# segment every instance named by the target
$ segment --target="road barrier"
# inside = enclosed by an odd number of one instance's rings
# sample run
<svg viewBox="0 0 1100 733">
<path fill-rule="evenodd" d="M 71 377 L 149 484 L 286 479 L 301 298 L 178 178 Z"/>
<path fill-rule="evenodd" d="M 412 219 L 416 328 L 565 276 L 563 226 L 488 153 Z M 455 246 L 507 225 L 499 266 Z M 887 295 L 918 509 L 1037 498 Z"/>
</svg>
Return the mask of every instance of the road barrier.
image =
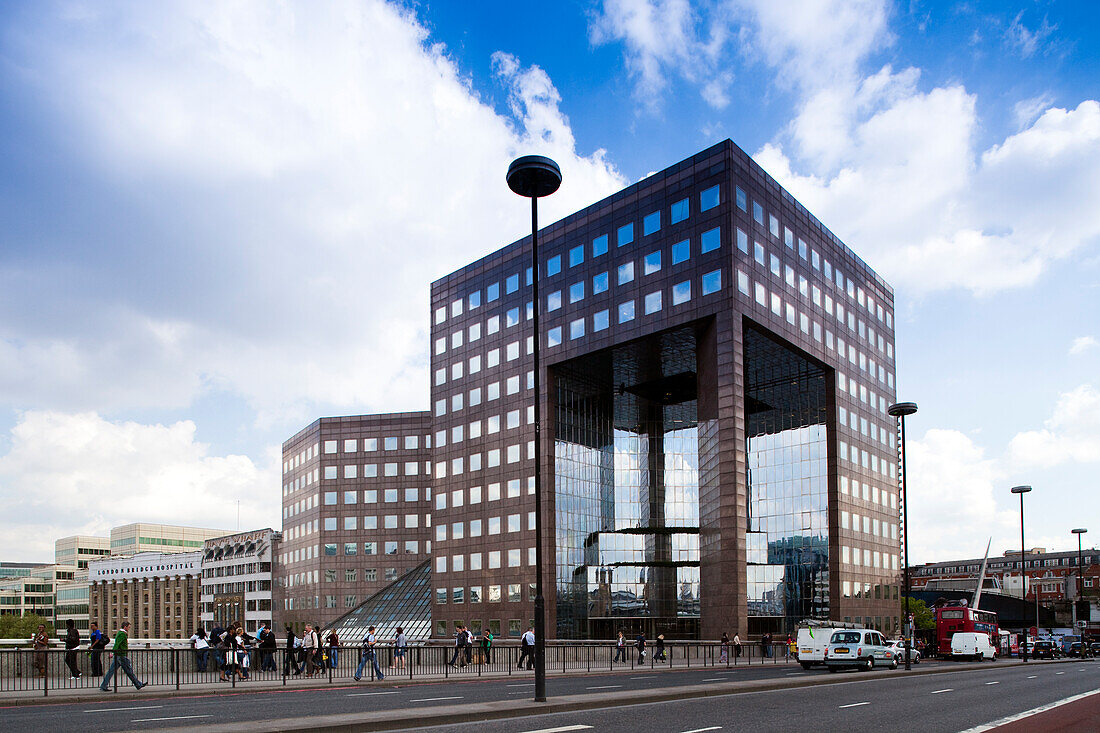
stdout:
<svg viewBox="0 0 1100 733">
<path fill-rule="evenodd" d="M 245 653 L 210 648 L 205 655 L 189 646 L 139 648 L 133 639 L 127 656 L 139 681 L 169 689 L 221 681 L 229 687 L 247 685 L 250 680 L 281 681 L 284 686 L 304 678 L 325 679 L 330 683 L 352 680 L 361 659 L 361 646 L 340 646 L 333 655 L 327 646 L 314 656 L 313 672 L 302 650 L 252 648 Z M 744 643 L 738 656 L 731 644 L 725 649 L 717 642 L 665 642 L 663 659 L 651 641 L 642 660 L 632 642 L 625 647 L 625 661 L 614 662 L 617 650 L 615 642 L 550 642 L 545 645 L 546 669 L 549 674 L 645 669 L 649 670 L 744 666 L 748 664 L 780 664 L 797 661 L 782 642 L 771 645 L 770 654 L 757 643 Z M 468 660 L 464 649 L 459 653 L 454 666 L 450 665 L 456 647 L 423 643 L 408 647 L 399 667 L 393 646 L 379 645 L 374 648 L 385 677 L 397 679 L 475 677 L 485 674 L 519 674 L 520 647 L 513 644 L 494 644 L 487 657 L 481 646 L 470 647 Z M 65 660 L 69 652 L 63 649 L 0 648 L 0 693 L 38 691 L 47 696 L 51 691 L 95 688 L 103 682 L 102 672 L 95 674 L 95 653 L 83 647 L 76 650 L 75 663 L 82 676 L 73 678 Z M 132 685 L 120 668 L 109 684 L 116 690 Z M 101 651 L 98 662 L 103 672 L 110 668 L 112 651 Z M 374 679 L 373 665 L 368 662 L 363 667 L 363 679 Z"/>
</svg>

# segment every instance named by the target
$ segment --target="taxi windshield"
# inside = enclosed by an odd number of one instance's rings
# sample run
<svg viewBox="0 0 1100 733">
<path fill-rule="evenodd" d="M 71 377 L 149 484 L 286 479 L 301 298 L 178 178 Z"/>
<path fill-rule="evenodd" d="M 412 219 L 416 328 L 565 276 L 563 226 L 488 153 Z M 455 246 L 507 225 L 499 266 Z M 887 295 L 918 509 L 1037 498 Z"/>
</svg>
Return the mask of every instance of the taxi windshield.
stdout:
<svg viewBox="0 0 1100 733">
<path fill-rule="evenodd" d="M 831 639 L 831 643 L 837 644 L 842 643 L 852 644 L 859 643 L 862 635 L 858 632 L 841 631 L 834 633 Z"/>
</svg>

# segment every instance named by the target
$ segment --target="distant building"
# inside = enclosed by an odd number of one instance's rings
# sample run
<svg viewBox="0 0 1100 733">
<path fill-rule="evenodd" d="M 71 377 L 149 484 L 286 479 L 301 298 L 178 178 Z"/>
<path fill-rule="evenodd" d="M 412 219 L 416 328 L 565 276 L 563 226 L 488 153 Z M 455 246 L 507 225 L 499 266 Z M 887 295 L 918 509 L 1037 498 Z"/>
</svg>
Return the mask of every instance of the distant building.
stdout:
<svg viewBox="0 0 1100 733">
<path fill-rule="evenodd" d="M 58 584 L 74 580 L 78 572 L 76 566 L 43 564 L 30 567 L 26 575 L 0 579 L 0 614 L 22 615 L 29 614 L 36 614 L 45 618 L 56 626 L 55 613 L 55 595 Z M 18 568 L 8 568 L 14 570 Z"/>
<path fill-rule="evenodd" d="M 201 621 L 208 630 L 216 626 L 226 627 L 232 623 L 243 623 L 247 633 L 254 633 L 261 623 L 271 628 L 276 619 L 273 615 L 276 609 L 273 599 L 274 562 L 282 534 L 269 528 L 233 534 L 208 540 L 204 543 L 202 564 Z"/>
<path fill-rule="evenodd" d="M 201 564 L 204 551 L 200 551 L 166 553 L 144 552 L 128 557 L 113 557 L 90 562 L 89 567 L 89 615 L 105 632 L 112 633 L 125 620 L 132 622 L 131 635 L 136 638 L 188 638 L 200 622 Z"/>
<path fill-rule="evenodd" d="M 999 557 L 990 557 L 986 572 L 1006 594 L 1034 599 L 1037 592 L 1041 604 L 1075 599 L 1078 568 L 1078 555 L 1077 551 L 1049 552 L 1042 548 L 1032 548 L 1024 557 L 1025 566 L 1021 572 L 1020 552 L 1009 550 Z M 914 591 L 933 590 L 946 587 L 945 581 L 955 581 L 952 586 L 969 582 L 971 588 L 976 583 L 982 562 L 980 558 L 931 563 L 911 568 L 911 586 Z M 1085 596 L 1096 596 L 1100 587 L 1100 549 L 1083 549 L 1081 555 L 1083 562 L 1082 591 Z"/>
<path fill-rule="evenodd" d="M 49 563 L 26 563 L 0 562 L 0 580 L 12 578 L 27 577 L 37 568 L 45 567 Z"/>
<path fill-rule="evenodd" d="M 74 565 L 80 569 L 87 569 L 89 561 L 103 558 L 110 555 L 110 537 L 82 536 L 78 535 L 62 538 L 55 541 L 55 564 Z"/>
<path fill-rule="evenodd" d="M 168 553 L 183 552 L 191 552 L 202 549 L 205 540 L 230 534 L 230 530 L 211 529 L 148 523 L 133 523 L 112 528 L 110 532 L 110 556 L 123 556 L 146 552 Z"/>
<path fill-rule="evenodd" d="M 328 624 L 426 560 L 431 550 L 430 527 L 431 498 L 430 451 L 430 415 L 426 411 L 318 419 L 283 444 L 283 528 L 276 577 L 282 597 L 281 617 L 300 628 L 305 622 Z"/>
<path fill-rule="evenodd" d="M 71 580 L 58 581 L 55 586 L 55 603 L 54 608 L 55 626 L 60 630 L 65 628 L 67 620 L 72 619 L 77 629 L 86 634 L 89 628 L 89 591 L 88 572 L 86 568 L 77 570 L 75 577 Z"/>
</svg>

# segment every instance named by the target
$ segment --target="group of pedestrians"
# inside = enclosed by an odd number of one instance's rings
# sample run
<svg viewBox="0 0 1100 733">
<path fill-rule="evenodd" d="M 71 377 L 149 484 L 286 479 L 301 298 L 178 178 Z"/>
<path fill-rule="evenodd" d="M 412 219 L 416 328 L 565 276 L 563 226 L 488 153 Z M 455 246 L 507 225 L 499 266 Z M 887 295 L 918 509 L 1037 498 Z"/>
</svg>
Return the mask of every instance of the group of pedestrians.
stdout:
<svg viewBox="0 0 1100 733">
<path fill-rule="evenodd" d="M 201 626 L 190 639 L 195 655 L 197 672 L 206 673 L 212 652 L 215 656 L 215 665 L 219 673 L 219 681 L 232 681 L 235 677 L 241 680 L 249 679 L 255 655 L 260 657 L 260 671 L 277 671 L 274 657 L 277 647 L 277 640 L 273 631 L 265 624 L 261 624 L 254 636 L 246 632 L 242 624 L 237 623 L 227 628 L 215 627 L 208 636 Z"/>
</svg>

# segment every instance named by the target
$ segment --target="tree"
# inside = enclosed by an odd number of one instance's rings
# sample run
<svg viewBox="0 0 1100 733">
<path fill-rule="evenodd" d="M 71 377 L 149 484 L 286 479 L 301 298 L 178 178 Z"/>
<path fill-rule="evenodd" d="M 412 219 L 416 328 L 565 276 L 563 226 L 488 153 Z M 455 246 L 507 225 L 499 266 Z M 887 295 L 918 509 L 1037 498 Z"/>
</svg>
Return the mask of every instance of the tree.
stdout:
<svg viewBox="0 0 1100 733">
<path fill-rule="evenodd" d="M 37 632 L 38 624 L 45 624 L 48 633 L 53 637 L 55 629 L 50 621 L 37 614 L 30 613 L 19 616 L 8 614 L 0 616 L 0 638 L 9 639 L 29 640 Z"/>
<path fill-rule="evenodd" d="M 924 601 L 910 597 L 909 600 L 909 610 L 914 619 L 914 626 L 916 630 L 931 630 L 935 628 L 935 614 L 933 609 L 928 608 Z M 901 610 L 904 615 L 905 608 L 905 596 L 901 597 Z"/>
</svg>

